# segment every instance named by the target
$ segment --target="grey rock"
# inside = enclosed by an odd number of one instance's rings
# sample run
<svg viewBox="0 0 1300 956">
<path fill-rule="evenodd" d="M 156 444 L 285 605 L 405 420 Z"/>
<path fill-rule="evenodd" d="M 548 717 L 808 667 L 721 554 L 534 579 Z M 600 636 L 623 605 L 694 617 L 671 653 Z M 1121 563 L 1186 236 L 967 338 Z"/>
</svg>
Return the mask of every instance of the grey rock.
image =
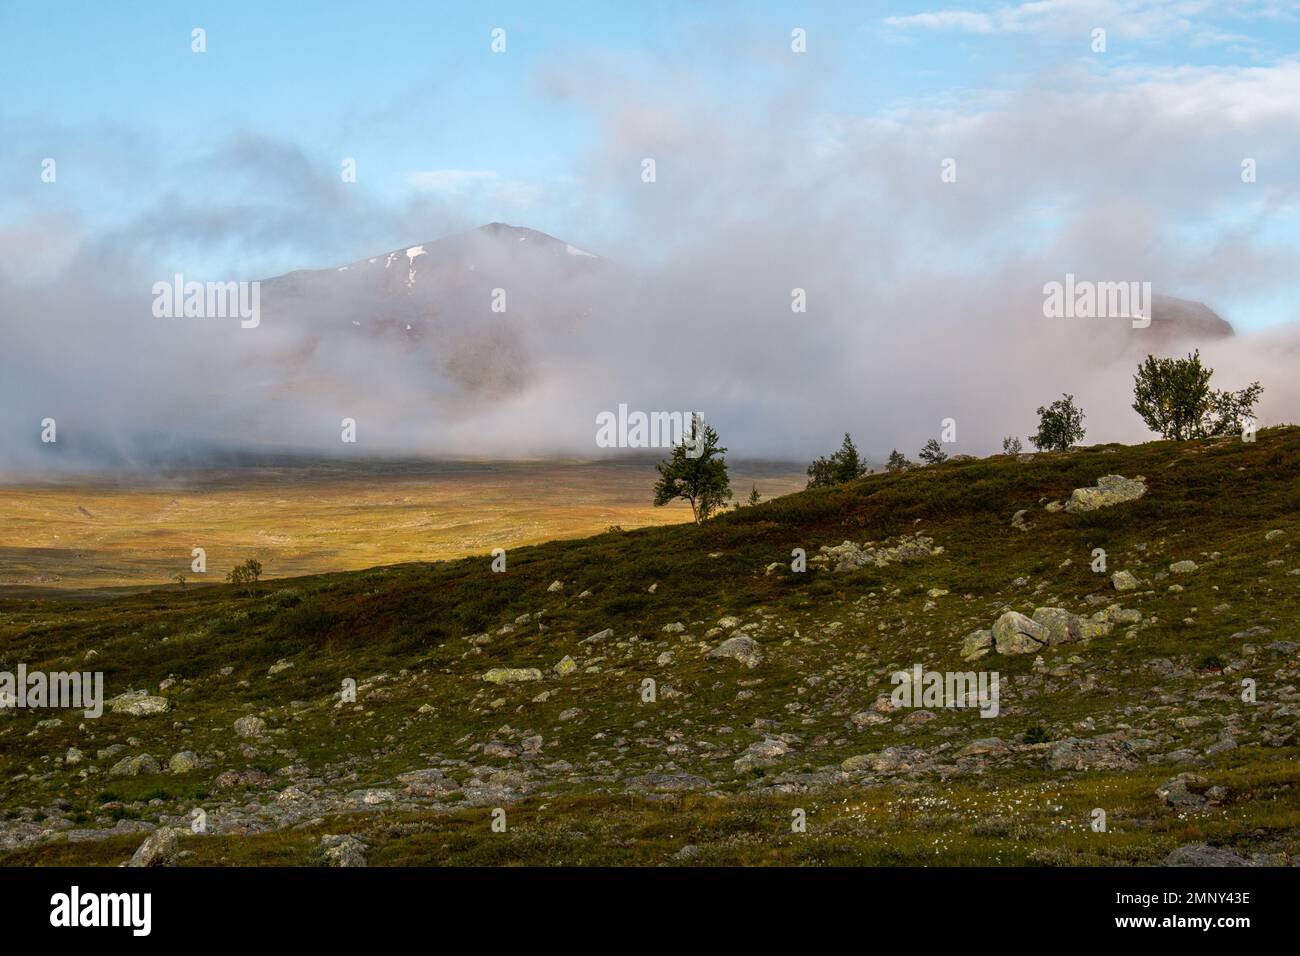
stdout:
<svg viewBox="0 0 1300 956">
<path fill-rule="evenodd" d="M 707 653 L 706 657 L 716 659 L 728 658 L 735 660 L 749 668 L 754 668 L 761 662 L 762 652 L 759 644 L 750 637 L 741 635 L 729 638 Z"/>
<path fill-rule="evenodd" d="M 365 867 L 367 864 L 365 856 L 365 845 L 357 838 L 349 834 L 341 835 L 327 835 L 322 836 L 320 843 L 320 852 L 325 865 L 333 867 Z"/>
<path fill-rule="evenodd" d="M 134 776 L 159 773 L 161 768 L 157 760 L 149 754 L 137 754 L 122 759 L 113 765 L 108 772 L 110 777 Z"/>
<path fill-rule="evenodd" d="M 1232 867 L 1247 867 L 1256 865 L 1230 848 L 1212 847 L 1204 843 L 1195 843 L 1178 847 L 1165 858 L 1163 866 Z"/>
<path fill-rule="evenodd" d="M 1098 479 L 1095 487 L 1074 489 L 1065 507 L 1067 513 L 1087 512 L 1136 500 L 1142 497 L 1148 490 L 1142 477 L 1131 479 L 1118 475 L 1106 475 Z"/>
<path fill-rule="evenodd" d="M 162 826 L 147 837 L 124 866 L 136 868 L 168 865 L 173 860 L 178 850 L 180 829 Z"/>
<path fill-rule="evenodd" d="M 997 653 L 1005 655 L 1021 654 L 1035 652 L 1048 643 L 1049 636 L 1047 628 L 1019 612 L 1008 611 L 999 618 L 992 628 L 994 647 Z"/>
</svg>

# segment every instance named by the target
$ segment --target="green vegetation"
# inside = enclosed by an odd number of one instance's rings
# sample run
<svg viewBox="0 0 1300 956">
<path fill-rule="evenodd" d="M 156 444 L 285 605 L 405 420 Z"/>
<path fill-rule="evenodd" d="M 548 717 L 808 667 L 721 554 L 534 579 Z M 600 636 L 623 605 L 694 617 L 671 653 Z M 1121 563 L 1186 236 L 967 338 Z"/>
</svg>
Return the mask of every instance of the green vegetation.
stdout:
<svg viewBox="0 0 1300 956">
<path fill-rule="evenodd" d="M 867 466 L 862 460 L 849 433 L 845 432 L 841 448 L 828 457 L 820 457 L 807 468 L 809 477 L 807 488 L 826 487 L 858 479 L 867 473 Z"/>
<path fill-rule="evenodd" d="M 1062 398 L 1055 401 L 1048 406 L 1038 408 L 1039 426 L 1037 433 L 1029 438 L 1037 449 L 1044 451 L 1066 451 L 1082 439 L 1086 433 L 1083 424 L 1085 417 L 1083 411 L 1074 403 L 1072 395 L 1064 394 Z"/>
<path fill-rule="evenodd" d="M 907 470 L 912 464 L 903 454 L 896 449 L 892 449 L 886 464 L 886 471 L 889 473 L 896 473 Z"/>
<path fill-rule="evenodd" d="M 943 451 L 940 442 L 936 439 L 932 438 L 927 441 L 917 456 L 928 465 L 932 465 L 942 463 L 948 459 L 948 455 Z"/>
<path fill-rule="evenodd" d="M 142 717 L 108 709 L 98 721 L 63 712 L 10 709 L 0 716 L 0 780 L 5 781 L 2 864 L 120 864 L 143 838 L 124 824 L 184 820 L 195 806 L 207 811 L 210 833 L 182 838 L 182 864 L 313 864 L 323 833 L 356 833 L 376 864 L 1151 864 L 1188 842 L 1208 842 L 1247 854 L 1300 855 L 1300 751 L 1293 734 L 1300 659 L 1289 644 L 1300 630 L 1300 428 L 1267 428 L 1252 443 L 1226 438 L 943 463 L 784 496 L 696 524 L 629 530 L 511 550 L 507 573 L 492 573 L 488 556 L 263 582 L 255 595 L 238 585 L 162 589 L 101 600 L 0 599 L 0 669 L 103 670 L 107 697 L 138 689 L 170 700 L 168 712 Z M 1021 655 L 962 660 L 963 637 L 1010 611 L 1057 605 L 1084 616 L 1118 603 L 1141 614 L 1109 634 Z M 939 671 L 998 670 L 1006 686 L 1001 716 L 984 720 L 974 709 L 937 709 L 927 721 L 872 708 L 891 688 L 889 674 L 917 663 Z M 943 550 L 915 560 L 832 572 L 813 564 L 822 546 L 898 540 L 921 533 Z M 1137 501 L 1079 514 L 1043 508 L 1108 474 L 1145 475 L 1149 491 Z M 1185 770 L 1223 793 L 1200 811 L 1166 805 L 1155 791 Z M 754 667 L 706 654 L 731 634 L 747 634 L 762 652 Z M 1140 580 L 1140 590 L 1121 594 L 1089 566 L 1097 549 Z M 397 775 L 438 767 L 450 781 L 445 793 L 414 797 Z M 1117 766 L 1075 765 L 1066 747 L 1113 739 Z M 841 778 L 844 761 L 893 752 L 902 763 Z M 148 753 L 162 766 L 130 777 L 112 775 L 120 759 Z M 485 673 L 533 668 L 541 678 L 491 684 Z M 781 739 L 785 752 L 746 764 L 750 747 Z M 187 751 L 199 759 L 189 772 L 168 771 L 168 759 Z M 254 715 L 266 731 L 238 737 L 234 722 Z M 1258 681 L 1258 704 L 1241 701 L 1240 678 Z M 807 549 L 809 571 L 789 571 L 791 549 Z M 508 832 L 491 832 L 490 809 L 506 808 Z M 1092 808 L 1106 809 L 1108 833 L 1088 829 Z M 1020 509 L 1034 509 L 1029 534 L 1009 524 Z M 991 754 L 968 748 L 996 736 L 1008 749 Z M 808 833 L 790 832 L 793 809 L 807 811 Z M 1198 570 L 1171 575 L 1169 565 L 1191 559 Z M 355 703 L 339 697 L 346 680 L 356 681 Z M 658 684 L 653 702 L 641 694 L 646 677 Z"/>
<path fill-rule="evenodd" d="M 231 584 L 244 588 L 249 595 L 254 594 L 255 586 L 262 575 L 262 566 L 259 560 L 253 559 L 247 559 L 227 572 L 226 581 Z"/>
<path fill-rule="evenodd" d="M 1135 377 L 1135 399 L 1133 407 L 1151 430 L 1170 440 L 1185 440 L 1241 433 L 1248 420 L 1253 420 L 1254 407 L 1263 392 L 1258 381 L 1237 392 L 1214 390 L 1209 387 L 1214 370 L 1203 365 L 1197 350 L 1185 359 L 1147 357 Z"/>
<path fill-rule="evenodd" d="M 685 437 L 673 450 L 670 458 L 656 466 L 660 476 L 654 488 L 654 506 L 662 506 L 678 499 L 688 501 L 695 523 L 702 523 L 720 509 L 732 497 L 726 462 L 723 456 L 727 449 L 720 446 L 717 432 L 697 417 L 694 423 L 694 445 L 688 443 Z"/>
</svg>

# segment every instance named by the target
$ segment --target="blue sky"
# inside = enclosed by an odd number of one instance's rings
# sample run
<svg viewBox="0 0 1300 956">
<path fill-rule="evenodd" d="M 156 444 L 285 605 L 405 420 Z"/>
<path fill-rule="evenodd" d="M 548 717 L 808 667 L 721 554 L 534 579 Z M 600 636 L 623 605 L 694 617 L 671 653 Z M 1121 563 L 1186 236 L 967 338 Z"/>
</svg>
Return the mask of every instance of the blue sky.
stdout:
<svg viewBox="0 0 1300 956">
<path fill-rule="evenodd" d="M 0 126 L 6 141 L 0 154 L 0 225 L 67 217 L 82 231 L 121 227 L 151 205 L 247 202 L 260 185 L 231 172 L 226 152 L 288 149 L 281 171 L 300 160 L 323 177 L 335 177 L 341 157 L 353 157 L 367 199 L 391 209 L 416 200 L 439 203 L 428 228 L 501 219 L 616 247 L 635 238 L 635 227 L 605 195 L 593 194 L 592 168 L 609 135 L 609 79 L 616 76 L 620 95 L 673 108 L 685 100 L 718 105 L 723 115 L 770 110 L 796 87 L 789 111 L 772 113 L 770 122 L 804 129 L 939 110 L 976 115 L 1003 97 L 1047 85 L 1152 83 L 1152 71 L 1269 70 L 1300 51 L 1300 12 L 1294 2 L 1235 0 L 1048 0 L 1036 3 L 594 3 L 409 4 L 394 8 L 352 3 L 0 3 Z M 322 230 L 318 242 L 264 242 L 257 235 L 231 236 L 175 253 L 187 262 L 254 273 L 329 264 L 430 237 L 408 218 L 345 238 Z M 59 159 L 59 192 L 41 191 L 31 173 L 47 155 Z M 1289 213 L 1260 227 L 1274 246 L 1293 244 L 1297 233 Z M 1238 208 L 1210 221 L 1182 223 L 1185 234 L 1213 238 Z M 808 55 L 789 56 L 791 28 L 808 30 Z M 1104 58 L 1088 49 L 1093 25 L 1109 31 Z M 490 30 L 506 29 L 507 53 L 490 52 Z M 191 53 L 190 30 L 206 29 L 207 53 Z M 1261 322 L 1280 321 L 1278 305 Z"/>
</svg>

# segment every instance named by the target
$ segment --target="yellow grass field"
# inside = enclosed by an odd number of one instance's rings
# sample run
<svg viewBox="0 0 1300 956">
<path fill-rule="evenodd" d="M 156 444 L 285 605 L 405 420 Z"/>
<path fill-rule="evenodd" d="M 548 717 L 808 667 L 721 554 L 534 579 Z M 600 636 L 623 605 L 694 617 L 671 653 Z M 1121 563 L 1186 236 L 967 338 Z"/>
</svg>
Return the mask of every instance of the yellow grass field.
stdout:
<svg viewBox="0 0 1300 956">
<path fill-rule="evenodd" d="M 143 483 L 50 483 L 0 486 L 0 594 L 19 595 L 61 590 L 164 585 L 180 572 L 191 582 L 220 581 L 231 567 L 250 556 L 262 561 L 266 578 L 452 558 L 602 532 L 612 525 L 629 528 L 690 520 L 684 502 L 657 509 L 650 504 L 655 474 L 652 460 L 632 462 L 278 464 Z M 753 483 L 765 499 L 803 488 L 805 477 L 793 466 L 732 465 L 732 485 L 737 498 L 746 498 Z M 191 551 L 198 546 L 206 550 L 207 574 L 191 573 Z"/>
</svg>

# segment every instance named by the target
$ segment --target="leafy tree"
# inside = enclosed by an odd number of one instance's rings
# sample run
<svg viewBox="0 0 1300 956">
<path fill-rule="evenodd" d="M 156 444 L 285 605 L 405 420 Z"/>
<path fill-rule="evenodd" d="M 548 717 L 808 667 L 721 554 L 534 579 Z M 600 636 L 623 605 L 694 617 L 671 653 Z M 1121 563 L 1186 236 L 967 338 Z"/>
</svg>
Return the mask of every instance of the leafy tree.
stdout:
<svg viewBox="0 0 1300 956">
<path fill-rule="evenodd" d="M 840 449 L 828 457 L 820 457 L 806 470 L 809 477 L 807 488 L 822 487 L 839 484 L 859 478 L 866 474 L 867 469 L 852 441 L 850 434 L 846 432 Z"/>
<path fill-rule="evenodd" d="M 948 459 L 948 455 L 943 451 L 940 443 L 937 439 L 931 438 L 925 445 L 918 454 L 920 459 L 926 463 L 931 465 L 940 463 Z"/>
<path fill-rule="evenodd" d="M 727 450 L 718 445 L 719 437 L 713 428 L 696 417 L 694 424 L 696 442 L 703 441 L 698 454 L 692 458 L 685 438 L 673 449 L 671 457 L 655 466 L 661 476 L 654 488 L 654 506 L 662 506 L 680 497 L 690 503 L 695 522 L 701 523 L 720 508 L 732 496 L 725 458 L 721 457 Z"/>
<path fill-rule="evenodd" d="M 1009 436 L 1003 439 L 1002 447 L 1004 455 L 1017 456 L 1022 453 L 1023 446 L 1019 437 Z"/>
<path fill-rule="evenodd" d="M 1209 386 L 1214 370 L 1203 365 L 1197 350 L 1184 359 L 1147 357 L 1135 376 L 1134 407 L 1150 429 L 1168 440 L 1185 440 L 1240 432 L 1246 419 L 1252 417 L 1254 406 L 1262 393 L 1262 387 L 1257 381 L 1237 392 L 1213 390 Z"/>
<path fill-rule="evenodd" d="M 1063 397 L 1053 402 L 1050 406 L 1037 408 L 1040 421 L 1038 432 L 1029 439 L 1037 449 L 1051 451 L 1065 451 L 1082 439 L 1086 433 L 1083 424 L 1085 416 L 1082 410 L 1074 403 L 1072 395 L 1063 393 Z"/>
<path fill-rule="evenodd" d="M 901 453 L 897 449 L 893 449 L 889 456 L 886 465 L 887 472 L 894 473 L 904 471 L 911 467 L 912 463 Z"/>
<path fill-rule="evenodd" d="M 226 576 L 227 582 L 245 587 L 251 595 L 262 573 L 262 564 L 255 559 L 249 558 L 229 571 Z"/>
</svg>

